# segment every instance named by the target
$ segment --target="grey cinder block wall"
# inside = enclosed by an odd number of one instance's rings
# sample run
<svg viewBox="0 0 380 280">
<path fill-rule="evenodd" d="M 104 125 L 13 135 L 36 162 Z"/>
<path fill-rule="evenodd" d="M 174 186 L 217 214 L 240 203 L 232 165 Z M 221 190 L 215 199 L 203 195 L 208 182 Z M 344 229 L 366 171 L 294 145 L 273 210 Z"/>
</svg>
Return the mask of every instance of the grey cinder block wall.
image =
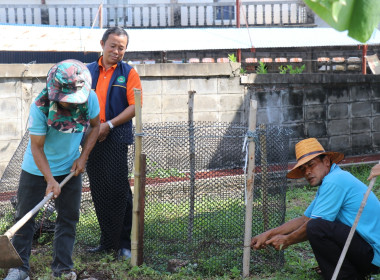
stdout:
<svg viewBox="0 0 380 280">
<path fill-rule="evenodd" d="M 312 74 L 271 74 L 259 75 L 253 74 L 240 76 L 240 63 L 204 63 L 200 64 L 168 64 L 136 65 L 135 67 L 141 77 L 143 90 L 143 123 L 186 121 L 188 116 L 188 91 L 195 91 L 194 104 L 194 121 L 242 122 L 247 123 L 249 100 L 254 99 L 258 101 L 257 123 L 285 125 L 293 130 L 290 143 L 290 160 L 294 161 L 294 143 L 306 137 L 317 137 L 326 149 L 344 152 L 347 156 L 380 153 L 380 75 Z M 2 174 L 25 132 L 30 103 L 45 86 L 47 73 L 52 64 L 1 64 L 0 70 L 0 175 Z"/>
<path fill-rule="evenodd" d="M 294 160 L 294 146 L 296 142 L 308 137 L 316 137 L 327 150 L 343 152 L 347 156 L 372 154 L 380 152 L 380 76 L 374 75 L 342 75 L 312 74 L 292 75 L 270 74 L 267 75 L 252 75 L 242 78 L 242 83 L 248 86 L 247 96 L 258 101 L 257 122 L 281 124 L 293 129 L 290 144 L 290 159 Z"/>
<path fill-rule="evenodd" d="M 240 84 L 240 63 L 210 63 L 208 64 L 170 64 L 136 65 L 136 69 L 142 79 L 143 95 L 142 119 L 144 123 L 186 121 L 188 117 L 188 91 L 195 91 L 194 104 L 194 121 L 243 122 L 245 115 L 243 106 L 245 93 L 245 87 Z M 52 64 L 0 64 L 0 176 L 1 176 L 26 130 L 29 108 L 32 101 L 46 85 L 46 75 Z"/>
</svg>

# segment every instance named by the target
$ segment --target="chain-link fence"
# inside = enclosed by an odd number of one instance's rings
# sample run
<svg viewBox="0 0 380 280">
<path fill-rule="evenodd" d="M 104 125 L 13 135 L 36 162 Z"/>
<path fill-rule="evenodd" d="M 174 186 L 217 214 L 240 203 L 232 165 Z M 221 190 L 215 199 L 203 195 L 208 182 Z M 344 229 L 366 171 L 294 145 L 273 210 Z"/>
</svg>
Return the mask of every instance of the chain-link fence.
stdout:
<svg viewBox="0 0 380 280">
<path fill-rule="evenodd" d="M 144 246 L 144 261 L 158 269 L 171 269 L 171 265 L 188 263 L 207 274 L 216 274 L 228 271 L 235 266 L 241 270 L 242 265 L 245 209 L 244 166 L 245 153 L 242 149 L 247 126 L 243 124 L 219 123 L 204 123 L 196 122 L 192 127 L 187 123 L 163 124 L 144 126 L 143 152 L 147 155 Z M 288 132 L 284 129 L 272 126 L 260 126 L 255 131 L 254 138 L 256 145 L 256 170 L 254 192 L 253 222 L 252 233 L 254 235 L 284 222 L 288 144 Z M 282 266 L 283 254 L 270 250 L 252 252 L 253 268 L 256 269 Z"/>
<path fill-rule="evenodd" d="M 245 209 L 245 153 L 242 149 L 247 130 L 247 124 L 204 122 L 177 122 L 169 123 L 143 124 L 143 153 L 146 154 L 144 238 L 144 262 L 155 269 L 174 271 L 176 267 L 187 265 L 208 275 L 222 274 L 235 267 L 242 269 Z M 252 236 L 283 223 L 285 214 L 286 178 L 288 160 L 289 132 L 282 127 L 261 125 L 257 127 L 253 138 L 256 145 Z M 2 234 L 14 224 L 13 215 L 22 159 L 28 139 L 26 134 L 6 169 L 0 183 L 0 230 Z M 77 248 L 85 248 L 99 244 L 100 230 L 91 195 L 87 173 L 83 177 L 83 190 L 80 221 L 77 227 Z M 252 251 L 251 270 L 272 269 L 283 265 L 283 253 L 268 249 L 260 251 Z M 48 236 L 53 232 L 55 216 L 54 205 L 52 202 L 37 216 L 36 237 Z M 130 173 L 133 165 L 134 152 L 133 144 L 128 150 L 128 162 Z M 109 154 L 109 161 L 113 160 L 113 155 Z"/>
</svg>

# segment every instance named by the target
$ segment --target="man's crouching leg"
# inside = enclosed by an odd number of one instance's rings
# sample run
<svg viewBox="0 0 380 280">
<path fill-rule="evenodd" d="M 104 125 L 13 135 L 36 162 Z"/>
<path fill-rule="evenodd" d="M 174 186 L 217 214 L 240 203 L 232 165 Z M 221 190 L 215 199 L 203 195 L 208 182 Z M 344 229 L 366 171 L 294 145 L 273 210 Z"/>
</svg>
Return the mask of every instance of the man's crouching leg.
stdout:
<svg viewBox="0 0 380 280">
<path fill-rule="evenodd" d="M 325 279 L 331 279 L 351 228 L 344 224 L 337 222 L 332 222 L 318 218 L 319 219 L 311 219 L 307 225 L 307 235 L 317 261 Z M 373 248 L 357 233 L 355 233 L 352 240 L 344 261 L 339 272 L 338 279 L 349 279 L 354 280 L 365 279 L 365 275 L 370 274 L 375 266 L 371 264 L 373 257 Z"/>
</svg>

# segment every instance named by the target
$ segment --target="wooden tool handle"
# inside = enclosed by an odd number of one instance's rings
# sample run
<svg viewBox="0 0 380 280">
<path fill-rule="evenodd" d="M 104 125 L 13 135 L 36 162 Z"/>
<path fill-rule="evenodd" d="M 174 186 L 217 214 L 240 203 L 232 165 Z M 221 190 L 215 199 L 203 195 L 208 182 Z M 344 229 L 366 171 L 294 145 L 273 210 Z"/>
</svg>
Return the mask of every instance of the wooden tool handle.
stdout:
<svg viewBox="0 0 380 280">
<path fill-rule="evenodd" d="M 32 209 L 22 218 L 6 232 L 3 234 L 6 235 L 10 240 L 16 232 L 35 214 L 39 211 L 39 209 L 43 207 L 43 205 L 52 198 L 53 194 L 53 192 L 51 192 L 47 195 Z M 64 180 L 58 185 L 61 189 L 72 177 L 75 173 L 76 172 L 72 172 L 67 176 L 66 176 Z"/>
</svg>

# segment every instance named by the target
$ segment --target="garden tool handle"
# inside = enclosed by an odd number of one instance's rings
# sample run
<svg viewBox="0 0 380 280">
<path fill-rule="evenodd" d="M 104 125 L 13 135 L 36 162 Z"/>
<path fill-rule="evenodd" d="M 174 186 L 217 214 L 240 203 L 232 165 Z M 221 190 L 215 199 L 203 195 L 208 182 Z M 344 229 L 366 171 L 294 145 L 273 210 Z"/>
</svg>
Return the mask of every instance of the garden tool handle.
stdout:
<svg viewBox="0 0 380 280">
<path fill-rule="evenodd" d="M 10 240 L 16 232 L 35 214 L 39 211 L 39 209 L 43 207 L 47 201 L 48 202 L 52 197 L 54 192 L 51 192 L 47 195 L 32 209 L 22 218 L 6 232 L 3 234 L 6 235 Z M 64 180 L 58 185 L 61 189 L 72 177 L 75 173 L 76 172 L 72 172 L 67 176 L 66 176 Z"/>
<path fill-rule="evenodd" d="M 375 178 L 372 178 L 365 194 L 357 214 L 346 241 L 344 247 L 342 251 L 333 275 L 331 279 L 332 280 L 336 280 L 348 249 L 354 234 L 361 215 L 364 208 L 366 204 L 368 197 L 369 196 L 377 177 L 373 177 Z"/>
</svg>

